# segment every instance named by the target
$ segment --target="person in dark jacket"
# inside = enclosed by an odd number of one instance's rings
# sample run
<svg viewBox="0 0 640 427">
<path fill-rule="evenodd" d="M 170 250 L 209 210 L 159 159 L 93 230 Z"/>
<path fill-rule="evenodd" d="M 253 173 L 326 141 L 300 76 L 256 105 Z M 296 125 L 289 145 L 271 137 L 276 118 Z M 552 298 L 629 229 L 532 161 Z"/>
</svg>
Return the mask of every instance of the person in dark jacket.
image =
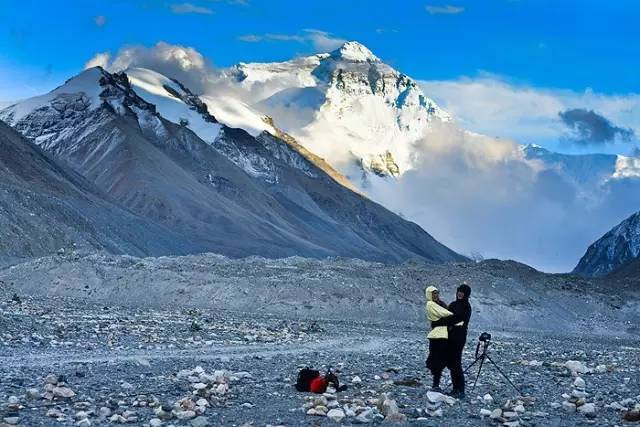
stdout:
<svg viewBox="0 0 640 427">
<path fill-rule="evenodd" d="M 453 315 L 432 323 L 432 326 L 438 326 L 445 325 L 449 326 L 448 353 L 447 366 L 450 371 L 452 380 L 453 388 L 451 395 L 457 398 L 464 398 L 465 394 L 465 383 L 464 372 L 462 366 L 462 355 L 466 342 L 468 327 L 472 311 L 469 299 L 471 292 L 471 288 L 465 282 L 457 288 L 456 299 L 447 307 Z"/>
</svg>

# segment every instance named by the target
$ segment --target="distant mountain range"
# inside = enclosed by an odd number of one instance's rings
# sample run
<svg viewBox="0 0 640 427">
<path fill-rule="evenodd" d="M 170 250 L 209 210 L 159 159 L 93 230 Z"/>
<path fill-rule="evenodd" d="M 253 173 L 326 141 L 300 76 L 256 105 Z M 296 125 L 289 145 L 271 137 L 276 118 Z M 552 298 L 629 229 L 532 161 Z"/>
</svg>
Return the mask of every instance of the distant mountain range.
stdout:
<svg viewBox="0 0 640 427">
<path fill-rule="evenodd" d="M 11 184 L 16 196 L 2 195 L 4 208 L 0 214 L 7 245 L 2 251 L 15 256 L 41 255 L 66 245 L 81 244 L 118 253 L 149 254 L 178 254 L 208 251 L 234 256 L 260 255 L 274 258 L 295 255 L 316 257 L 341 256 L 395 263 L 414 258 L 437 262 L 462 261 L 466 258 L 448 249 L 415 224 L 405 220 L 349 188 L 349 181 L 325 162 L 264 121 L 271 131 L 254 134 L 220 123 L 207 104 L 179 82 L 147 69 L 132 69 L 125 73 L 110 73 L 100 68 L 88 69 L 48 94 L 17 103 L 1 111 L 0 118 L 32 142 L 20 138 L 3 124 L 0 142 L 17 153 L 5 161 L 3 173 L 21 178 L 1 181 L 4 188 Z"/>
</svg>

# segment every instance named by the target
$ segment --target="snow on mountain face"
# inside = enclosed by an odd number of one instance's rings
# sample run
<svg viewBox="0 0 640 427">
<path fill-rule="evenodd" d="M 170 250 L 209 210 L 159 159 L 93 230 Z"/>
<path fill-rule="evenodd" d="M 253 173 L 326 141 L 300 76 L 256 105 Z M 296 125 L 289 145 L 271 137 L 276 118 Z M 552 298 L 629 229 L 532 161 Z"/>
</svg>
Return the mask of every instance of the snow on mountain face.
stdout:
<svg viewBox="0 0 640 427">
<path fill-rule="evenodd" d="M 175 123 L 187 126 L 206 142 L 211 143 L 217 138 L 222 127 L 213 116 L 209 114 L 206 105 L 179 83 L 151 70 L 139 68 L 125 70 L 130 83 L 136 93 L 146 101 L 156 106 L 156 110 L 166 119 Z"/>
<path fill-rule="evenodd" d="M 250 64 L 242 63 L 225 72 L 229 79 L 248 93 L 256 109 L 264 112 L 308 149 L 324 158 L 344 172 L 353 172 L 354 163 L 366 170 L 381 176 L 398 176 L 413 167 L 412 143 L 422 137 L 432 121 L 450 121 L 451 117 L 426 96 L 412 79 L 380 61 L 368 48 L 356 42 L 348 42 L 335 51 L 280 63 Z"/>
<path fill-rule="evenodd" d="M 640 212 L 634 214 L 619 224 L 590 246 L 585 254 L 580 260 L 573 272 L 577 274 L 596 277 L 603 276 L 612 272 L 630 262 L 640 257 Z"/>
</svg>

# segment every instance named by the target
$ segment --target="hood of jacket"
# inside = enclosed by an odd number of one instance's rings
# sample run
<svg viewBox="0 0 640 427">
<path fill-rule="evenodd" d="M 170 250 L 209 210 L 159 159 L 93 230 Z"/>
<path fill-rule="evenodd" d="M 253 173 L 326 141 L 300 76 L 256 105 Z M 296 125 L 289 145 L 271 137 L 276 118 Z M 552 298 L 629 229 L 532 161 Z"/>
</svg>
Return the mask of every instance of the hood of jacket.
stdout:
<svg viewBox="0 0 640 427">
<path fill-rule="evenodd" d="M 433 301 L 433 299 L 432 295 L 433 291 L 438 291 L 438 289 L 434 286 L 428 286 L 425 290 L 425 296 L 427 301 Z"/>
</svg>

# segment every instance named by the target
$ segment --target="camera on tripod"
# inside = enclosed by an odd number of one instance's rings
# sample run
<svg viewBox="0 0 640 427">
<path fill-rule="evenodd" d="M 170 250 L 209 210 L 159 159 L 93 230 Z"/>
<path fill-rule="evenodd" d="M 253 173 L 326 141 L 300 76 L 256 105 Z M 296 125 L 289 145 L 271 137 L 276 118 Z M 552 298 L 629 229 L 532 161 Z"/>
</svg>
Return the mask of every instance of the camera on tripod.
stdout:
<svg viewBox="0 0 640 427">
<path fill-rule="evenodd" d="M 475 364 L 479 362 L 478 371 L 475 380 L 473 384 L 472 391 L 474 390 L 483 367 L 485 360 L 495 367 L 498 372 L 502 375 L 515 390 L 522 395 L 521 391 L 500 368 L 492 359 L 489 354 L 489 347 L 492 337 L 490 333 L 484 332 L 479 336 L 475 354 L 475 360 L 465 369 L 464 373 L 470 370 Z"/>
<path fill-rule="evenodd" d="M 486 332 L 482 332 L 479 338 L 480 343 L 481 342 L 487 342 L 491 340 L 492 338 L 491 334 Z"/>
</svg>

